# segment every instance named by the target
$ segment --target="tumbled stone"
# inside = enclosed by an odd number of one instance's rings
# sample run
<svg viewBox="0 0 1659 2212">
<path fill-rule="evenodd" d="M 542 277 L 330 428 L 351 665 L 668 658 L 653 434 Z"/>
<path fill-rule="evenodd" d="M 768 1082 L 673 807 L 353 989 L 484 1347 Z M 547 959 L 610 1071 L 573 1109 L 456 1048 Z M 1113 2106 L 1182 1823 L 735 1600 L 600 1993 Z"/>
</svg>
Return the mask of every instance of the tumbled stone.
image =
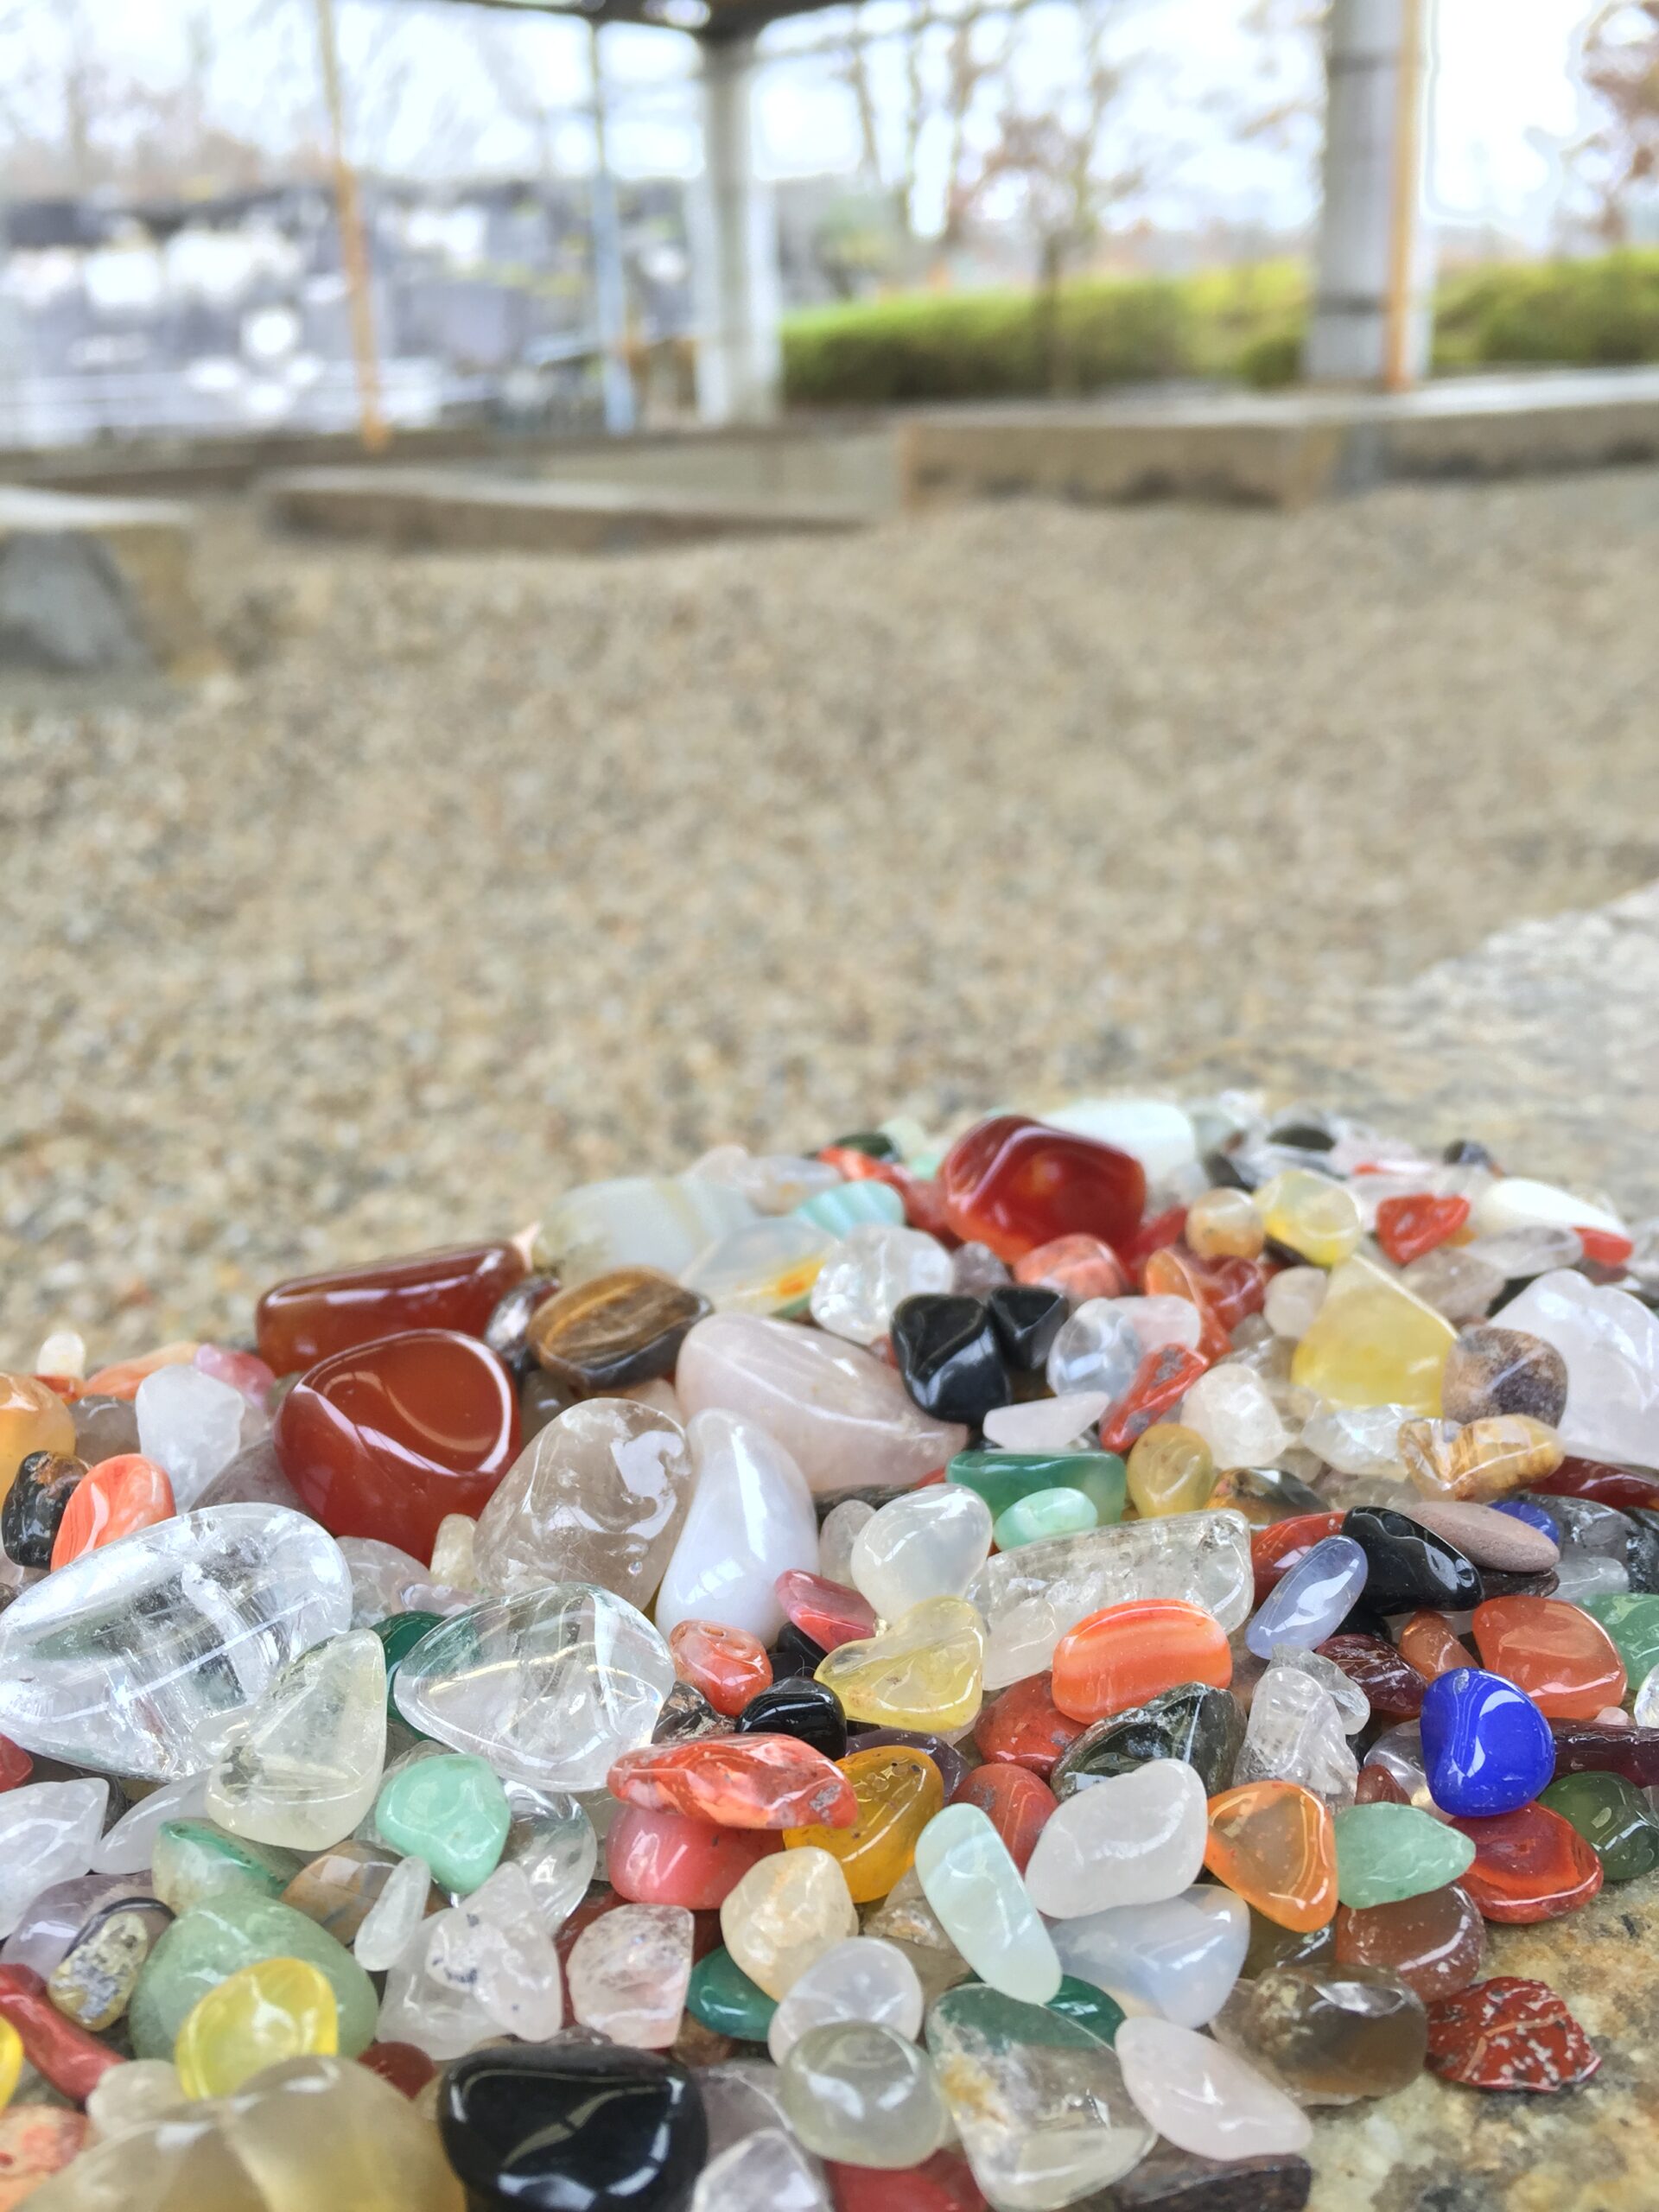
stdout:
<svg viewBox="0 0 1659 2212">
<path fill-rule="evenodd" d="M 240 1451 L 245 1402 L 239 1391 L 192 1365 L 168 1365 L 149 1376 L 140 1383 L 134 1402 L 138 1433 L 138 1455 L 165 1472 L 179 1511 L 188 1511 L 199 1503 L 207 1486 Z"/>
<path fill-rule="evenodd" d="M 1281 1966 L 1237 1988 L 1211 2026 L 1216 2038 L 1302 2105 L 1345 2104 L 1361 2097 L 1385 2097 L 1406 2087 L 1423 2071 L 1427 2049 L 1427 2017 L 1422 1999 L 1395 1974 L 1371 1967 L 1313 1962 Z"/>
<path fill-rule="evenodd" d="M 1087 1723 L 1134 1707 L 1180 1682 L 1197 1681 L 1224 1688 L 1232 1679 L 1232 1654 L 1221 1624 L 1201 1607 L 1180 1599 L 1149 1598 L 1109 1606 L 1078 1621 L 1060 1637 L 1053 1650 L 1052 1694 L 1058 1707 L 1072 1718 Z"/>
<path fill-rule="evenodd" d="M 760 1860 L 732 1888 L 721 1905 L 721 1928 L 726 1948 L 739 1967 L 770 1995 L 781 1999 L 805 1968 L 834 1945 L 858 1933 L 857 1914 L 839 1864 L 823 1850 L 804 1847 Z"/>
<path fill-rule="evenodd" d="M 1353 1802 L 1358 1763 L 1348 1744 L 1342 1717 L 1330 1693 L 1317 1679 L 1299 1669 L 1274 1664 L 1262 1676 L 1254 1691 L 1244 1740 L 1234 1770 L 1237 1783 L 1274 1779 L 1298 1783 L 1336 1811 Z"/>
<path fill-rule="evenodd" d="M 372 1631 L 359 1630 L 320 1643 L 293 1662 L 232 1725 L 208 1777 L 205 1803 L 209 1817 L 227 1830 L 266 1844 L 316 1852 L 349 1834 L 372 1804 L 385 1760 L 386 1730 L 386 1668 L 383 1645 Z"/>
<path fill-rule="evenodd" d="M 1311 2126 L 1299 2107 L 1236 2054 L 1171 2021 L 1141 2017 L 1124 2021 L 1114 2044 L 1128 2094 L 1147 2124 L 1179 2147 L 1197 2155 L 1225 2158 L 1300 2151 L 1311 2139 Z"/>
<path fill-rule="evenodd" d="M 824 1850 L 838 1862 L 855 1904 L 868 1904 L 887 1895 L 913 1862 L 917 1840 L 944 1802 L 944 1783 L 936 1762 L 920 1751 L 899 1745 L 853 1751 L 841 1761 L 841 1771 L 854 1796 L 854 1821 L 836 1827 L 809 1825 L 786 1831 L 784 1843 L 791 1850 L 809 1846 Z"/>
<path fill-rule="evenodd" d="M 940 1166 L 938 1178 L 950 1226 L 961 1237 L 978 1239 L 1010 1263 L 1061 1236 L 1097 1236 L 1116 1251 L 1131 1239 L 1145 1203 L 1146 1174 L 1139 1161 L 1126 1153 L 1017 1116 L 1004 1116 L 979 1123 L 957 1140 Z"/>
<path fill-rule="evenodd" d="M 567 2042 L 537 2047 L 496 2047 L 471 2052 L 448 2070 L 438 2101 L 438 2120 L 444 2152 L 461 2183 L 484 2200 L 544 2212 L 580 2205 L 599 2212 L 626 2205 L 635 2212 L 671 2212 L 687 2202 L 709 2147 L 708 2126 L 695 2077 L 679 2063 L 643 2050 Z"/>
<path fill-rule="evenodd" d="M 1266 1916 L 1291 1929 L 1311 1931 L 1332 1919 L 1338 1903 L 1334 1827 L 1329 1807 L 1306 1789 L 1291 1783 L 1267 1779 L 1234 1788 L 1210 1800 L 1210 1832 L 1205 1862 L 1213 1874 Z"/>
<path fill-rule="evenodd" d="M 897 1945 L 878 1937 L 861 1936 L 835 1945 L 804 1970 L 773 2012 L 766 2035 L 773 2063 L 782 2065 L 800 2037 L 815 2028 L 849 2020 L 879 2024 L 913 2040 L 920 2032 L 924 2010 L 924 1992 L 911 1959 Z"/>
<path fill-rule="evenodd" d="M 1399 1456 L 1414 1486 L 1430 1498 L 1478 1503 L 1502 1499 L 1524 1484 L 1549 1476 L 1561 1462 L 1564 1448 L 1557 1433 L 1522 1414 L 1485 1418 L 1461 1427 L 1444 1421 L 1413 1420 L 1402 1423 L 1398 1433 Z"/>
<path fill-rule="evenodd" d="M 33 1899 L 49 1886 L 87 1872 L 103 1826 L 110 1786 L 103 1780 L 87 1778 L 67 1781 L 35 1783 L 0 1795 L 0 1936 L 11 1934 Z"/>
<path fill-rule="evenodd" d="M 1374 1803 L 1338 1810 L 1335 1821 L 1338 1895 L 1344 1906 L 1362 1910 L 1401 1902 L 1457 1882 L 1473 1859 L 1474 1845 L 1446 1823 L 1410 1805 Z"/>
<path fill-rule="evenodd" d="M 158 1897 L 179 1916 L 205 1902 L 227 1893 L 279 1897 L 301 1866 L 298 1854 L 231 1835 L 204 1819 L 188 1817 L 164 1821 L 153 1831 L 149 1854 L 152 1885 Z"/>
<path fill-rule="evenodd" d="M 502 1785 L 486 1762 L 480 1758 L 453 1755 L 426 1758 L 407 1765 L 386 1781 L 374 1803 L 375 1826 L 385 1840 L 404 1854 L 422 1858 L 443 1888 L 464 1893 L 478 1888 L 498 1864 L 512 1820 Z"/>
<path fill-rule="evenodd" d="M 1435 2004 L 1430 2010 L 1428 2065 L 1444 2078 L 1481 2088 L 1548 2093 L 1581 2084 L 1599 2070 L 1600 2058 L 1557 1993 L 1541 1982 L 1499 1975 Z"/>
<path fill-rule="evenodd" d="M 1464 1890 L 1453 1883 L 1397 1902 L 1363 1908 L 1339 1907 L 1335 1923 L 1335 1955 L 1339 1963 L 1383 1968 L 1408 1982 L 1427 2004 L 1457 1993 L 1479 1979 L 1485 1960 L 1485 1927 L 1477 1906 Z"/>
<path fill-rule="evenodd" d="M 181 1916 L 156 1943 L 145 1964 L 128 2011 L 133 2049 L 138 2057 L 170 2056 L 179 2028 L 197 1999 L 232 1973 L 262 1958 L 290 1957 L 310 1962 L 329 1980 L 338 2007 L 339 2050 L 351 2057 L 372 2040 L 378 2007 L 372 1984 L 353 1957 L 309 1919 L 274 1899 L 255 1895 L 227 1894 L 209 1899 Z"/>
<path fill-rule="evenodd" d="M 1539 1804 L 1567 1821 L 1598 1854 L 1606 1882 L 1624 1881 L 1651 1871 L 1659 1862 L 1659 1824 L 1646 1797 L 1621 1777 L 1607 1773 L 1558 1777 L 1541 1795 Z"/>
<path fill-rule="evenodd" d="M 851 1573 L 854 1584 L 880 1618 L 892 1622 L 925 1600 L 940 1598 L 960 1599 L 988 1555 L 992 1540 L 992 1514 L 984 1499 L 970 1488 L 953 1482 L 914 1491 L 882 1507 L 861 1529 L 851 1549 Z"/>
<path fill-rule="evenodd" d="M 972 1770 L 951 1792 L 951 1802 L 974 1806 L 984 1813 L 1022 1876 L 1027 1872 L 1032 1855 L 1058 1802 L 1045 1782 L 1025 1768 L 990 1763 Z"/>
<path fill-rule="evenodd" d="M 855 2020 L 809 2028 L 793 2044 L 783 2066 L 782 2098 L 791 2126 L 805 2149 L 824 2157 L 855 2143 L 861 2164 L 877 2169 L 902 2170 L 915 2166 L 938 2149 L 949 2132 L 945 2107 L 930 2062 L 906 2037 L 884 2025 Z"/>
<path fill-rule="evenodd" d="M 1514 1326 L 1488 1325 L 1464 1330 L 1449 1354 L 1443 1384 L 1443 1411 L 1446 1418 L 1463 1423 L 1497 1415 L 1524 1414 L 1552 1427 L 1558 1426 L 1567 1401 L 1567 1375 L 1566 1362 L 1553 1344 Z"/>
<path fill-rule="evenodd" d="M 1052 1934 L 1065 1971 L 1190 2026 L 1201 2026 L 1220 2008 L 1240 1975 L 1250 1941 L 1250 1913 L 1243 1898 L 1214 1884 L 1199 1884 L 1172 1898 L 1141 1906 L 1117 1908 L 1058 1923 Z"/>
<path fill-rule="evenodd" d="M 818 1535 L 812 1499 L 801 1470 L 784 1446 L 755 1422 L 719 1409 L 695 1414 L 687 1431 L 695 1486 L 657 1596 L 654 1617 L 664 1634 L 690 1618 L 742 1630 L 766 1644 L 774 1641 L 785 1618 L 776 1586 L 779 1576 L 792 1570 L 816 1571 L 819 1562 Z"/>
<path fill-rule="evenodd" d="M 1156 1759 L 1121 1776 L 1103 1779 L 1069 1799 L 1046 1822 L 1025 1872 L 1027 1890 L 1039 1910 L 1050 1917 L 1069 1917 L 1166 1898 L 1190 1887 L 1203 1867 L 1207 1830 L 1205 1785 L 1192 1767 L 1175 1759 Z"/>
<path fill-rule="evenodd" d="M 748 1732 L 699 1738 L 689 1744 L 651 1746 L 625 1754 L 612 1765 L 607 1788 L 620 1801 L 654 1810 L 673 1810 L 721 1827 L 781 1829 L 818 1824 L 850 1829 L 858 1812 L 852 1786 L 844 1773 L 819 1752 L 791 1737 Z"/>
<path fill-rule="evenodd" d="M 315 1966 L 297 1959 L 266 1958 L 237 1970 L 200 1998 L 180 2027 L 173 2058 L 185 2096 L 196 2099 L 229 2096 L 265 2068 L 295 2057 L 332 2054 L 337 2046 L 337 2009 L 331 1985 Z"/>
<path fill-rule="evenodd" d="M 984 1981 L 1010 1996 L 1042 2005 L 1055 1993 L 1061 1974 L 1053 1945 L 1007 1850 L 985 1815 L 976 1807 L 956 1803 L 937 1815 L 924 1831 L 917 1845 L 916 1870 L 928 1901 L 953 1943 Z"/>
<path fill-rule="evenodd" d="M 1593 1719 L 1604 1707 L 1619 1705 L 1627 1690 L 1624 1664 L 1606 1630 L 1581 1608 L 1546 1597 L 1510 1596 L 1491 1599 L 1476 1608 L 1471 1626 L 1484 1665 L 1524 1690 L 1541 1713 L 1552 1719 Z"/>
<path fill-rule="evenodd" d="M 1243 1734 L 1244 1720 L 1236 1700 L 1224 1690 L 1198 1683 L 1177 1685 L 1142 1704 L 1096 1722 L 1078 1734 L 1053 1766 L 1050 1778 L 1056 1795 L 1065 1802 L 1078 1788 L 1093 1785 L 1095 1777 L 1128 1775 L 1151 1760 L 1178 1759 L 1193 1766 L 1211 1796 L 1229 1784 Z"/>
<path fill-rule="evenodd" d="M 448 1247 L 358 1267 L 283 1281 L 264 1293 L 257 1304 L 256 1323 L 260 1356 L 278 1376 L 309 1368 L 326 1357 L 411 1329 L 438 1329 L 482 1337 L 500 1302 L 524 1276 L 524 1262 L 515 1246 L 505 1243 Z"/>
<path fill-rule="evenodd" d="M 1455 1333 L 1442 1316 L 1358 1254 L 1344 1261 L 1331 1276 L 1325 1298 L 1293 1356 L 1293 1381 L 1341 1406 L 1402 1405 L 1431 1417 L 1440 1412 L 1442 1374 Z"/>
<path fill-rule="evenodd" d="M 939 1596 L 911 1607 L 876 1637 L 846 1643 L 825 1656 L 816 1669 L 816 1678 L 835 1692 L 850 1720 L 906 1728 L 952 1732 L 969 1725 L 980 1708 L 985 1638 L 977 1609 L 960 1598 Z"/>
<path fill-rule="evenodd" d="M 569 1388 L 590 1396 L 672 1372 L 679 1347 L 690 1327 L 710 1312 L 709 1300 L 651 1267 L 631 1266 L 589 1277 L 557 1293 L 537 1307 L 530 1323 L 527 1342 L 540 1366 Z"/>
<path fill-rule="evenodd" d="M 693 1925 L 691 1912 L 679 1906 L 628 1904 L 617 1906 L 582 1930 L 566 1964 L 571 2005 L 575 2018 L 603 2031 L 615 2043 L 646 2049 L 664 2049 L 673 2042 L 679 2027 L 692 1965 Z"/>
<path fill-rule="evenodd" d="M 48 1993 L 59 2012 L 92 2032 L 104 2032 L 124 2014 L 144 1962 L 172 1918 L 164 1906 L 155 1901 L 120 1901 L 94 1914 L 48 1976 Z"/>
<path fill-rule="evenodd" d="M 1287 1641 L 1312 1649 L 1334 1633 L 1365 1591 L 1370 1565 L 1366 1551 L 1346 1533 L 1324 1537 L 1277 1580 L 1246 1630 L 1246 1644 L 1258 1657 L 1269 1657 L 1275 1643 Z"/>
<path fill-rule="evenodd" d="M 280 1893 L 283 1902 L 304 1913 L 342 1944 L 351 1945 L 398 1866 L 405 1863 L 385 1847 L 350 1839 L 330 1847 L 303 1866 Z"/>
<path fill-rule="evenodd" d="M 0 1547 L 16 1566 L 45 1570 L 51 1564 L 53 1547 L 67 1507 L 89 1468 L 77 1457 L 42 1451 L 29 1452 L 21 1463 L 0 1506 Z"/>
<path fill-rule="evenodd" d="M 1455 1668 L 1437 1676 L 1426 1694 L 1420 1722 L 1426 1777 L 1435 1804 L 1450 1815 L 1491 1816 L 1526 1805 L 1549 1780 L 1554 1765 L 1554 1749 L 1548 1721 L 1521 1688 L 1493 1674 L 1470 1668 Z"/>
<path fill-rule="evenodd" d="M 1599 1891 L 1605 1876 L 1597 1852 L 1568 1821 L 1535 1802 L 1485 1819 L 1458 1819 L 1454 1824 L 1476 1844 L 1475 1859 L 1461 1878 L 1461 1885 L 1488 1921 L 1525 1925 L 1562 1916 L 1579 1909 Z"/>
</svg>

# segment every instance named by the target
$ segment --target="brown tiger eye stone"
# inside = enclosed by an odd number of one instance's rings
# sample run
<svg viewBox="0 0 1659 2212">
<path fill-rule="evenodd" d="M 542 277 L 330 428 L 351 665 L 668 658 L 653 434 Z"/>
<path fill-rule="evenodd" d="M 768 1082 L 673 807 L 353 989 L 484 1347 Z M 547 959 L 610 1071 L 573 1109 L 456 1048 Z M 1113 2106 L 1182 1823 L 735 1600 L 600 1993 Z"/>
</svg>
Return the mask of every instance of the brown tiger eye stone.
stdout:
<svg viewBox="0 0 1659 2212">
<path fill-rule="evenodd" d="M 529 1344 L 543 1370 L 569 1387 L 590 1394 L 620 1389 L 672 1372 L 681 1343 L 692 1325 L 712 1310 L 709 1300 L 652 1268 L 632 1265 L 599 1275 L 557 1294 L 538 1307 L 529 1323 Z"/>
</svg>

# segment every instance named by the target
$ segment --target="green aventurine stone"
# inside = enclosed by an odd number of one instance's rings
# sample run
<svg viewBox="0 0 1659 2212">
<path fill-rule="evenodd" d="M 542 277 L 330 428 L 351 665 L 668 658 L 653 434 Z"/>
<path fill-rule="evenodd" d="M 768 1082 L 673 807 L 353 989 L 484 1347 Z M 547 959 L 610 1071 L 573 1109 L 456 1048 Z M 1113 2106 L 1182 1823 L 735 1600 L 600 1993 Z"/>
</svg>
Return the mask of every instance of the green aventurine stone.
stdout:
<svg viewBox="0 0 1659 2212">
<path fill-rule="evenodd" d="M 1630 1592 L 1594 1593 L 1579 1600 L 1581 1609 L 1599 1623 L 1615 1645 L 1624 1665 L 1630 1689 L 1634 1693 L 1659 1660 L 1659 1594 Z"/>
<path fill-rule="evenodd" d="M 155 1895 L 179 1916 L 213 1898 L 226 1894 L 277 1897 L 305 1863 L 305 1855 L 234 1836 L 204 1819 L 183 1819 L 161 1824 L 152 1846 L 151 1878 Z"/>
<path fill-rule="evenodd" d="M 129 2019 L 135 2056 L 171 2060 L 179 2028 L 198 1999 L 231 1974 L 259 1960 L 295 1957 L 315 1966 L 331 1983 L 338 2008 L 339 2049 L 343 2056 L 354 2057 L 373 2040 L 379 2003 L 374 1986 L 350 1953 L 306 1915 L 274 1899 L 246 1893 L 222 1895 L 179 1917 L 161 1936 L 144 1965 L 130 2004 Z"/>
<path fill-rule="evenodd" d="M 1112 2044 L 1125 2017 L 1122 2008 L 1108 1993 L 1081 1979 L 1068 1975 L 1062 1978 L 1059 1990 L 1046 2008 L 1074 2020 L 1107 2044 Z"/>
<path fill-rule="evenodd" d="M 950 2050 L 963 2036 L 977 2038 L 992 2050 L 1003 2051 L 1025 2044 L 1061 2049 L 1095 2047 L 1104 2038 L 1076 2010 L 1060 2007 L 1058 1999 L 1042 2007 L 1007 1995 L 976 1980 L 960 1984 L 943 1993 L 928 2011 L 924 2035 L 929 2050 Z M 1058 1997 L 1064 1997 L 1069 1988 L 1082 1990 L 1090 1986 L 1064 1977 Z M 1109 2005 L 1103 1993 L 1090 1993 Z M 1112 2033 L 1123 2018 L 1120 2011 Z"/>
<path fill-rule="evenodd" d="M 374 1625 L 373 1631 L 384 1647 L 387 1672 L 387 1712 L 389 1719 L 402 1719 L 393 1700 L 393 1688 L 397 1663 L 429 1630 L 440 1624 L 443 1617 L 432 1612 L 415 1611 L 391 1615 Z"/>
<path fill-rule="evenodd" d="M 693 1968 L 686 1997 L 687 2009 L 709 2029 L 745 2041 L 765 2042 L 778 2003 L 746 1975 L 723 1947 L 714 1949 Z"/>
<path fill-rule="evenodd" d="M 1338 1902 L 1353 1909 L 1367 1909 L 1425 1894 L 1456 1881 L 1474 1860 L 1474 1841 L 1429 1814 L 1411 1806 L 1379 1802 L 1347 1808 L 1335 1815 Z"/>
<path fill-rule="evenodd" d="M 994 1534 L 997 1550 L 1006 1552 L 1029 1543 L 1078 1534 L 1099 1525 L 1094 1503 L 1084 1491 L 1071 1488 L 1058 1487 L 1033 1492 L 1017 1501 L 995 1521 Z"/>
<path fill-rule="evenodd" d="M 1538 1802 L 1566 1819 L 1599 1853 L 1605 1881 L 1620 1882 L 1649 1872 L 1659 1863 L 1659 1832 L 1643 1793 L 1623 1777 L 1610 1772 L 1592 1771 L 1558 1777 L 1541 1792 Z"/>
<path fill-rule="evenodd" d="M 1116 1454 L 1100 1452 L 1026 1453 L 990 1450 L 974 1450 L 957 1454 L 947 1465 L 947 1479 L 976 1490 L 985 1500 L 995 1522 L 1017 1503 L 1038 1492 L 1060 1488 L 1080 1491 L 1093 1504 L 1098 1523 L 1107 1525 L 1121 1520 L 1127 1496 L 1125 1462 Z"/>
<path fill-rule="evenodd" d="M 376 1802 L 373 1818 L 379 1836 L 404 1855 L 423 1858 L 440 1887 L 465 1895 L 478 1887 L 499 1863 L 512 1816 L 500 1783 L 485 1760 L 469 1755 L 445 1754 L 412 1763 L 385 1783 Z"/>
</svg>

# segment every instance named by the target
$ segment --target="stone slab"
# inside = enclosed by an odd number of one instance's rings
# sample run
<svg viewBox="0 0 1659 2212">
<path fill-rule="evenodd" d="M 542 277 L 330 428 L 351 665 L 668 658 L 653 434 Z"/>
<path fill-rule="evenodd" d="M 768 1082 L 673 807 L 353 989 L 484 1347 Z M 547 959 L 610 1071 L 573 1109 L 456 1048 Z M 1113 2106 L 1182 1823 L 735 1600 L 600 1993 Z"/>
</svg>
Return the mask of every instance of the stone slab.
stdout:
<svg viewBox="0 0 1659 2212">
<path fill-rule="evenodd" d="M 70 657 L 60 664 L 78 674 L 114 673 L 134 665 L 150 665 L 175 673 L 188 673 L 206 661 L 205 639 L 191 581 L 193 516 L 188 506 L 167 501 L 86 497 L 28 486 L 0 485 L 0 558 L 12 572 L 19 614 L 43 645 L 55 619 L 53 600 L 61 598 L 61 621 L 80 635 L 92 658 L 78 660 L 70 638 Z M 48 654 L 44 662 L 19 630 L 22 665 L 32 670 L 59 664 Z M 95 620 L 104 631 L 101 648 L 86 633 Z"/>
<path fill-rule="evenodd" d="M 638 550 L 733 537 L 839 532 L 860 527 L 868 518 L 861 507 L 828 501 L 769 500 L 662 485 L 558 480 L 509 480 L 463 471 L 328 468 L 276 473 L 264 481 L 266 505 L 273 518 L 289 528 L 340 536 L 368 537 L 404 547 L 557 551 L 586 555 Z"/>
<path fill-rule="evenodd" d="M 1403 395 L 1325 391 L 937 410 L 912 417 L 901 429 L 901 471 L 910 505 L 971 497 L 1037 494 L 1108 504 L 1170 495 L 1288 507 L 1393 480 L 1491 478 L 1651 461 L 1659 456 L 1659 368 L 1449 378 Z"/>
</svg>

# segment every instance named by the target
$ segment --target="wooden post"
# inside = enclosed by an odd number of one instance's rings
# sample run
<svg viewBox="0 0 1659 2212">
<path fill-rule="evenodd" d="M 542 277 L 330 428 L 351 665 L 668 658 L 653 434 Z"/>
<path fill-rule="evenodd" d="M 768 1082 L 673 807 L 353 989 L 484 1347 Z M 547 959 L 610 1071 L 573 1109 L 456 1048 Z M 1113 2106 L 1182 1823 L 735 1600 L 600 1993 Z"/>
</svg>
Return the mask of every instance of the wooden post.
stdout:
<svg viewBox="0 0 1659 2212">
<path fill-rule="evenodd" d="M 360 436 L 365 450 L 384 451 L 391 438 L 383 411 L 371 288 L 371 272 L 356 174 L 348 160 L 333 0 L 315 0 L 320 57 L 331 134 L 335 198 L 343 267 L 348 297 L 359 396 Z"/>
<path fill-rule="evenodd" d="M 1421 188 L 1423 57 L 1423 0 L 1402 0 L 1401 39 L 1397 72 L 1389 264 L 1385 332 L 1384 388 L 1395 392 L 1410 389 L 1414 381 L 1411 368 L 1411 323 L 1414 267 Z"/>
</svg>

